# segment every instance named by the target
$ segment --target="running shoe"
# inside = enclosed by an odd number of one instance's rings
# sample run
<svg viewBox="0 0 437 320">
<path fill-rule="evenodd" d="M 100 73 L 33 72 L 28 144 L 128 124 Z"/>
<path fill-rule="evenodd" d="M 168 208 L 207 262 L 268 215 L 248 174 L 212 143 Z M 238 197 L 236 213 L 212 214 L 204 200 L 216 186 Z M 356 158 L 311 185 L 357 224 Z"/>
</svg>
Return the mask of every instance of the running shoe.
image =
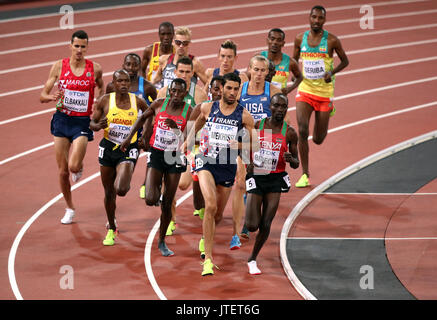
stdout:
<svg viewBox="0 0 437 320">
<path fill-rule="evenodd" d="M 198 210 L 199 214 L 199 217 L 202 221 L 204 217 L 205 208 L 202 208 Z"/>
<path fill-rule="evenodd" d="M 246 226 L 244 224 L 243 227 L 241 231 L 241 236 L 246 239 L 249 239 L 249 235 L 250 233 Z"/>
<path fill-rule="evenodd" d="M 118 234 L 118 227 L 116 219 L 114 218 L 115 227 L 116 227 L 115 233 Z M 106 225 L 106 229 L 109 230 L 110 228 L 109 222 L 107 222 Z"/>
<path fill-rule="evenodd" d="M 205 257 L 204 239 L 204 237 L 202 237 L 199 242 L 199 246 L 198 246 L 200 254 L 201 259 L 204 259 Z"/>
<path fill-rule="evenodd" d="M 249 273 L 252 275 L 258 275 L 262 273 L 260 269 L 257 266 L 257 264 L 255 260 L 251 260 L 253 261 L 248 262 Z"/>
<path fill-rule="evenodd" d="M 64 224 L 71 224 L 75 215 L 75 211 L 73 209 L 67 208 L 64 216 L 61 220 L 61 223 Z"/>
<path fill-rule="evenodd" d="M 237 234 L 233 236 L 230 243 L 230 250 L 235 250 L 240 249 L 241 245 L 240 239 L 239 238 Z"/>
<path fill-rule="evenodd" d="M 145 185 L 143 184 L 140 188 L 139 194 L 140 192 L 140 197 L 141 199 L 145 199 L 145 190 L 146 192 L 145 187 Z"/>
<path fill-rule="evenodd" d="M 330 117 L 333 117 L 335 115 L 336 111 L 336 110 L 335 106 L 334 106 L 330 113 Z"/>
<path fill-rule="evenodd" d="M 103 241 L 103 245 L 107 246 L 111 246 L 115 244 L 115 238 L 116 236 L 114 230 L 110 229 L 109 229 L 107 233 L 106 237 Z"/>
<path fill-rule="evenodd" d="M 299 188 L 306 187 L 310 186 L 310 181 L 308 176 L 306 175 L 308 174 L 303 174 L 296 184 L 294 185 Z"/>
<path fill-rule="evenodd" d="M 162 255 L 166 257 L 169 257 L 174 255 L 174 252 L 168 248 L 165 242 L 160 242 L 158 245 L 158 249 L 160 250 Z"/>
<path fill-rule="evenodd" d="M 201 210 L 194 210 L 193 215 L 194 216 L 199 216 L 199 211 Z"/>
<path fill-rule="evenodd" d="M 215 274 L 214 273 L 213 269 L 214 267 L 218 269 L 220 269 L 212 263 L 211 259 L 207 259 L 207 260 L 200 264 L 204 266 L 203 267 L 202 276 L 211 275 Z"/>
<path fill-rule="evenodd" d="M 75 184 L 80 179 L 83 173 L 83 168 L 82 168 L 76 173 L 72 173 L 72 180 Z"/>
<path fill-rule="evenodd" d="M 167 229 L 166 234 L 166 236 L 170 236 L 173 235 L 173 231 L 175 231 L 176 227 L 176 223 L 174 221 L 170 221 L 170 222 Z"/>
</svg>

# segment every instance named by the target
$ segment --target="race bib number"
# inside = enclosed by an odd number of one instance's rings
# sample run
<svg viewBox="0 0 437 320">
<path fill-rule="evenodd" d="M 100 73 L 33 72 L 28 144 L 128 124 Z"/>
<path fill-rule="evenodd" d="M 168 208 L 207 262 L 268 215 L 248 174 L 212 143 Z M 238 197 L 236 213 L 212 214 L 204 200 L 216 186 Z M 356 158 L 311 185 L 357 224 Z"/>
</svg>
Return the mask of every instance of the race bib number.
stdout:
<svg viewBox="0 0 437 320">
<path fill-rule="evenodd" d="M 133 148 L 129 150 L 129 158 L 133 159 L 137 159 L 139 154 L 139 153 L 137 148 Z"/>
<path fill-rule="evenodd" d="M 129 135 L 132 126 L 128 126 L 121 124 L 110 123 L 109 125 L 108 138 L 110 141 L 116 144 L 122 144 L 122 143 Z"/>
<path fill-rule="evenodd" d="M 103 158 L 104 156 L 104 154 L 105 148 L 104 148 L 100 146 L 99 147 L 99 152 L 98 156 L 99 158 Z"/>
<path fill-rule="evenodd" d="M 319 59 L 321 60 L 303 60 L 304 76 L 308 79 L 312 80 L 319 79 L 323 78 L 325 73 L 325 64 L 324 60 Z"/>
<path fill-rule="evenodd" d="M 89 92 L 78 91 L 66 89 L 64 89 L 64 106 L 67 110 L 75 112 L 79 112 L 82 113 L 87 112 L 88 108 L 89 98 Z"/>
<path fill-rule="evenodd" d="M 290 188 L 291 186 L 290 178 L 288 174 L 282 178 L 284 179 L 284 180 L 288 187 Z"/>
<path fill-rule="evenodd" d="M 202 168 L 204 164 L 203 160 L 200 158 L 196 158 L 195 161 L 195 168 L 198 169 Z"/>
<path fill-rule="evenodd" d="M 256 188 L 256 183 L 254 178 L 253 177 L 247 180 L 246 181 L 246 191 L 249 191 Z"/>
</svg>

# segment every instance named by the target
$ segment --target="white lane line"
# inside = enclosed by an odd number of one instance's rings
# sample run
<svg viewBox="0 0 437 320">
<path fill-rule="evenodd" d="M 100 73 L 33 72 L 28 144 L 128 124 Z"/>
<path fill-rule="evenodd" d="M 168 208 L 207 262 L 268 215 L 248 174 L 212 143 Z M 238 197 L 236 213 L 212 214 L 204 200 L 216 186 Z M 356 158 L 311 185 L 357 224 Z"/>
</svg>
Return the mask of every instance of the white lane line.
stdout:
<svg viewBox="0 0 437 320">
<path fill-rule="evenodd" d="M 15 276 L 15 260 L 16 254 L 19 244 L 25 233 L 34 221 L 53 204 L 63 197 L 61 193 L 58 196 L 51 200 L 34 214 L 23 226 L 19 233 L 17 235 L 10 250 L 8 262 L 8 274 L 11 287 L 17 299 L 22 300 L 23 298 L 19 290 Z M 146 243 L 144 260 L 147 265 L 145 266 L 147 274 L 153 288 L 160 299 L 167 299 L 157 284 L 156 280 L 153 275 L 151 264 L 150 253 L 151 247 L 152 249 L 153 237 L 149 236 Z M 288 236 L 289 229 L 284 228 L 288 223 L 290 228 L 296 216 L 290 214 L 285 223 L 281 235 L 280 247 L 281 253 L 281 263 L 290 265 L 288 261 L 283 261 L 285 256 L 283 250 L 285 250 L 285 240 Z M 311 299 L 312 294 L 306 290 L 297 278 L 290 281 L 303 297 Z M 73 190 L 92 180 L 100 175 L 100 173 L 96 173 L 80 182 L 72 187 Z M 351 124 L 330 130 L 330 132 L 337 131 L 351 127 L 353 125 Z M 284 267 L 287 275 L 293 277 L 294 273 L 290 267 Z M 152 233 L 156 234 L 159 227 L 159 220 L 155 224 L 151 232 Z M 366 119 L 355 123 L 355 126 L 367 122 Z M 180 203 L 189 197 L 190 190 L 183 198 L 179 203 Z M 307 205 L 307 195 L 300 203 Z M 318 193 L 326 190 L 329 186 L 318 192 L 320 186 L 315 189 Z M 409 111 L 414 111 L 418 106 L 409 108 Z M 437 105 L 437 101 L 434 102 L 427 105 Z M 142 153 L 140 157 L 144 156 L 146 153 Z"/>
<path fill-rule="evenodd" d="M 146 21 L 150 19 L 182 15 L 195 14 L 214 11 L 233 10 L 243 8 L 259 6 L 256 2 L 255 4 L 238 5 L 221 7 L 173 12 L 169 12 L 158 14 L 149 15 L 133 16 L 127 18 L 113 19 L 89 22 L 75 25 L 75 29 L 96 26 L 106 25 L 108 24 L 113 25 L 116 23 L 122 23 L 136 21 Z M 222 23 L 231 23 L 264 19 L 289 17 L 297 15 L 308 14 L 308 10 L 303 10 L 297 11 L 279 13 L 267 15 L 263 15 L 237 19 L 232 19 L 233 22 L 227 22 L 227 20 L 222 20 Z M 51 28 L 35 29 L 3 34 L 0 34 L 0 39 L 3 38 L 14 37 L 31 34 L 47 32 L 59 31 L 60 27 L 53 27 Z M 373 7 L 393 5 L 413 3 L 424 2 L 429 0 L 401 0 L 399 1 L 389 1 L 372 3 Z M 348 6 L 327 7 L 328 12 L 361 8 L 361 5 L 346 5 Z M 280 4 L 297 1 L 271 1 L 269 2 L 260 2 L 260 5 L 268 4 L 269 5 Z M 156 29 L 151 30 L 142 30 L 148 33 L 152 32 L 155 33 Z M 186 25 L 191 28 L 198 25 Z M 112 35 L 112 37 L 120 37 L 117 35 Z M 215 24 L 217 22 L 213 21 L 211 22 Z"/>
<path fill-rule="evenodd" d="M 291 283 L 303 298 L 309 300 L 315 300 L 317 299 L 302 283 L 294 272 L 287 257 L 286 245 L 290 230 L 295 220 L 306 207 L 325 190 L 350 175 L 364 167 L 369 165 L 392 154 L 408 148 L 412 146 L 437 137 L 437 131 L 433 131 L 428 133 L 400 143 L 385 149 L 361 160 L 350 166 L 342 170 L 333 176 L 321 183 L 304 197 L 299 202 L 290 213 L 285 222 L 282 229 L 280 239 L 280 259 L 283 265 L 284 270 Z M 330 130 L 331 132 L 341 130 L 340 127 Z M 411 107 L 409 111 L 414 111 L 416 107 Z M 341 127 L 344 128 L 349 127 L 349 125 L 343 126 Z M 435 101 L 433 105 L 437 105 L 437 101 Z M 357 122 L 356 121 L 356 125 L 362 124 Z"/>
<path fill-rule="evenodd" d="M 81 29 L 96 26 L 110 25 L 112 26 L 117 23 L 121 23 L 137 21 L 146 21 L 151 19 L 166 18 L 170 17 L 192 15 L 206 13 L 217 11 L 232 10 L 279 4 L 302 2 L 306 0 L 277 0 L 275 1 L 268 1 L 226 6 L 197 9 L 171 12 L 169 11 L 162 13 L 150 15 L 133 16 L 126 18 L 114 19 L 75 24 L 75 29 Z M 31 34 L 46 32 L 56 32 L 62 29 L 58 27 L 48 28 L 24 31 L 5 34 L 0 34 L 0 38 L 14 37 Z M 102 37 L 90 38 L 90 41 L 119 38 L 125 35 L 121 34 L 114 34 L 106 37 Z M 134 35 L 149 33 L 157 33 L 157 28 L 138 31 Z M 69 42 L 61 42 L 57 43 L 47 44 L 48 47 L 62 45 Z M 44 44 L 40 46 L 30 47 L 22 51 L 44 48 Z M 259 16 L 258 19 L 268 19 L 262 16 Z M 212 24 L 218 24 L 218 21 L 211 21 Z M 223 19 L 221 23 L 230 23 Z M 194 27 L 197 25 L 187 25 L 187 27 Z M 270 18 L 278 16 L 273 15 L 272 14 Z M 201 25 L 208 25 L 206 22 Z M 241 21 L 246 21 L 244 17 Z M 251 17 L 247 21 L 253 20 Z M 425 0 L 417 0 L 420 1 L 427 1 Z"/>
<path fill-rule="evenodd" d="M 209 41 L 239 37 L 244 37 L 267 33 L 270 29 L 265 29 L 263 30 L 259 30 L 247 32 L 215 36 L 216 37 L 209 37 L 198 39 L 193 39 L 191 43 L 199 43 Z M 51 61 L 30 65 L 0 70 L 0 74 L 4 74 L 48 66 L 52 65 L 56 61 Z M 382 19 L 396 18 L 414 15 L 432 14 L 437 13 L 437 9 L 432 10 L 420 11 L 396 14 L 383 15 L 374 17 L 375 20 Z M 144 46 L 143 47 L 135 48 L 102 53 L 88 56 L 89 59 L 114 55 L 123 53 L 127 51 L 140 51 L 144 50 Z M 360 22 L 361 18 L 353 18 L 351 19 L 347 19 L 330 22 L 326 22 L 325 26 L 356 22 Z M 48 44 L 27 48 L 30 50 L 42 49 L 57 46 L 68 45 L 68 42 L 60 42 L 56 43 Z M 122 34 L 118 34 L 118 38 L 125 36 L 130 36 L 139 35 L 145 33 L 149 33 L 156 32 L 156 30 L 148 30 L 144 31 L 132 32 Z M 391 31 L 381 30 L 379 31 L 375 31 L 359 33 L 360 36 L 365 36 L 375 34 L 384 34 Z M 307 23 L 302 25 L 287 27 L 283 27 L 282 30 L 287 31 L 297 29 L 308 28 Z M 26 48 L 19 48 L 6 51 L 2 51 L 6 54 L 26 51 Z M 113 34 L 112 35 L 104 36 L 90 39 L 90 41 L 109 39 L 115 38 Z M 408 27 L 404 27 L 397 31 L 415 30 Z M 223 20 L 225 21 L 216 22 L 220 25 L 225 23 L 229 23 L 230 20 Z M 215 22 L 203 23 L 207 26 L 211 26 Z"/>
<path fill-rule="evenodd" d="M 74 12 L 75 14 L 79 13 L 83 13 L 99 11 L 120 9 L 136 7 L 143 6 L 160 5 L 164 3 L 169 3 L 186 2 L 189 0 L 160 0 L 159 2 L 145 3 L 139 3 L 119 5 L 104 7 L 99 8 L 81 9 L 75 9 Z M 7 19 L 0 20 L 0 23 L 5 23 L 17 21 L 36 19 L 57 16 L 63 15 L 58 12 L 54 13 L 49 13 L 23 17 L 19 17 Z M 44 30 L 43 28 L 39 30 Z"/>
<path fill-rule="evenodd" d="M 156 279 L 154 275 L 151 260 L 151 252 L 154 238 L 156 234 L 159 230 L 160 224 L 160 220 L 157 220 L 150 233 L 147 239 L 144 252 L 144 262 L 147 276 L 151 285 L 158 297 L 162 300 L 168 300 L 164 294 L 157 283 Z M 194 191 L 190 190 L 177 200 L 176 205 L 177 208 L 180 204 L 191 196 L 192 196 L 193 192 Z"/>
<path fill-rule="evenodd" d="M 324 195 L 354 195 L 373 196 L 371 197 L 378 196 L 412 196 L 410 197 L 417 196 L 436 196 L 437 194 L 437 193 L 349 193 L 329 192 L 323 192 Z"/>
<path fill-rule="evenodd" d="M 437 76 L 433 77 L 427 78 L 386 86 L 380 87 L 348 94 L 341 96 L 335 98 L 335 101 L 341 100 L 353 97 L 364 95 L 371 93 L 383 91 L 400 87 L 433 81 L 437 80 Z M 36 151 L 38 151 L 48 147 L 54 143 L 49 143 L 38 147 L 13 156 L 0 161 L 0 165 L 3 165 L 11 161 L 27 155 Z M 430 106 L 436 104 L 433 102 L 414 107 L 393 112 L 383 115 L 379 115 L 369 119 L 378 119 L 397 114 L 399 114 L 410 111 L 410 109 L 419 109 Z M 368 122 L 367 120 L 362 120 L 355 123 L 363 123 Z M 294 107 L 288 109 L 288 111 L 294 110 L 296 108 Z M 348 124 L 344 126 L 349 126 Z"/>
</svg>

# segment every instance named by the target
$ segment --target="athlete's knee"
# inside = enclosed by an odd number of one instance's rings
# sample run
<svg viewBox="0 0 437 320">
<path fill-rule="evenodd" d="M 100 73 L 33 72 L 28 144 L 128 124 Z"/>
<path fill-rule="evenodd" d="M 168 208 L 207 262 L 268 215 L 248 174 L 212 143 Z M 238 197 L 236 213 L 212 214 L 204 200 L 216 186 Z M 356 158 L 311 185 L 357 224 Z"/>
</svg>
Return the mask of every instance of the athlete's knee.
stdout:
<svg viewBox="0 0 437 320">
<path fill-rule="evenodd" d="M 304 125 L 299 124 L 299 129 L 298 127 L 299 135 L 299 140 L 308 139 L 309 133 L 309 129 L 308 125 L 304 124 Z"/>
<path fill-rule="evenodd" d="M 313 138 L 313 142 L 318 145 L 322 144 L 324 141 L 327 135 L 326 133 L 324 134 L 320 134 L 316 136 L 316 134 Z"/>
<path fill-rule="evenodd" d="M 259 224 L 254 221 L 245 221 L 245 225 L 249 232 L 256 232 L 258 230 L 259 226 Z"/>
<path fill-rule="evenodd" d="M 116 189 L 116 193 L 117 195 L 122 197 L 126 196 L 126 195 L 130 189 L 130 186 L 118 186 Z"/>
</svg>

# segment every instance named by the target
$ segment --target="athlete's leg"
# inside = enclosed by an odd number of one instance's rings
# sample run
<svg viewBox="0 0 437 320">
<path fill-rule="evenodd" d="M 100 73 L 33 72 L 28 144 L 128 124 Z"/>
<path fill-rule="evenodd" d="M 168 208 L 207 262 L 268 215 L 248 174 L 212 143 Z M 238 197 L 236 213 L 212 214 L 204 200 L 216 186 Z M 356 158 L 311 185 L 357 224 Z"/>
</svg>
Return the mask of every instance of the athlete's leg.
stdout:
<svg viewBox="0 0 437 320">
<path fill-rule="evenodd" d="M 215 218 L 217 211 L 217 189 L 214 178 L 211 172 L 207 170 L 202 170 L 197 172 L 199 178 L 199 182 L 200 186 L 205 202 L 205 209 L 203 223 L 203 231 L 205 251 L 205 260 L 210 259 L 212 260 L 212 252 L 215 230 Z"/>
<path fill-rule="evenodd" d="M 85 156 L 87 148 L 88 142 L 88 137 L 86 136 L 80 136 L 75 139 L 74 139 L 72 143 L 71 154 L 69 161 L 69 169 L 72 173 L 76 173 L 80 171 L 83 167 L 83 160 Z"/>
<path fill-rule="evenodd" d="M 259 225 L 259 231 L 256 237 L 255 243 L 250 257 L 249 257 L 248 261 L 256 260 L 260 250 L 266 241 L 270 233 L 271 225 L 276 213 L 279 203 L 281 193 L 268 193 L 263 196 L 262 211 L 261 219 Z"/>
<path fill-rule="evenodd" d="M 108 222 L 109 226 L 109 229 L 116 230 L 115 220 L 116 200 L 116 191 L 114 186 L 114 182 L 116 178 L 116 169 L 112 167 L 100 166 L 101 179 L 104 190 L 104 204 Z"/>
<path fill-rule="evenodd" d="M 254 232 L 258 230 L 260 223 L 262 214 L 261 209 L 262 211 L 262 202 L 263 198 L 262 195 L 260 195 L 252 193 L 247 193 L 246 207 L 245 220 L 245 224 L 247 228 L 250 232 Z"/>
<path fill-rule="evenodd" d="M 312 139 L 314 143 L 319 145 L 322 144 L 327 135 L 330 117 L 330 111 L 316 111 L 315 114 L 315 121 L 313 131 L 313 137 Z"/>
<path fill-rule="evenodd" d="M 124 161 L 120 163 L 119 163 L 116 169 L 116 178 L 114 184 L 115 190 L 117 195 L 122 197 L 126 195 L 130 189 L 130 184 L 131 180 L 134 170 L 135 166 L 133 162 L 131 161 Z"/>
<path fill-rule="evenodd" d="M 148 206 L 154 206 L 159 200 L 161 193 L 161 189 L 163 174 L 160 170 L 159 170 L 152 167 L 148 169 L 148 172 L 146 182 L 146 194 L 145 201 Z"/>
<path fill-rule="evenodd" d="M 302 172 L 308 176 L 309 176 L 309 147 L 308 143 L 309 129 L 309 125 L 310 119 L 313 109 L 308 103 L 301 101 L 296 101 L 296 115 L 299 135 L 298 140 L 298 149 L 301 163 L 302 167 Z"/>
<path fill-rule="evenodd" d="M 203 208 L 205 208 L 205 201 L 202 194 L 200 187 L 199 181 L 197 181 L 193 180 L 193 203 L 195 210 L 199 210 Z"/>
<path fill-rule="evenodd" d="M 62 194 L 63 194 L 67 207 L 74 210 L 74 205 L 72 200 L 71 187 L 69 176 L 68 157 L 71 144 L 68 138 L 61 137 L 54 137 L 54 147 L 57 164 L 58 168 L 59 178 L 59 182 Z"/>
<path fill-rule="evenodd" d="M 241 157 L 237 157 L 237 169 L 236 173 L 233 198 L 232 199 L 233 226 L 233 231 L 232 235 L 240 235 L 241 225 L 241 221 L 244 214 L 244 195 L 246 191 L 245 181 L 246 173 L 246 169 Z"/>
</svg>

